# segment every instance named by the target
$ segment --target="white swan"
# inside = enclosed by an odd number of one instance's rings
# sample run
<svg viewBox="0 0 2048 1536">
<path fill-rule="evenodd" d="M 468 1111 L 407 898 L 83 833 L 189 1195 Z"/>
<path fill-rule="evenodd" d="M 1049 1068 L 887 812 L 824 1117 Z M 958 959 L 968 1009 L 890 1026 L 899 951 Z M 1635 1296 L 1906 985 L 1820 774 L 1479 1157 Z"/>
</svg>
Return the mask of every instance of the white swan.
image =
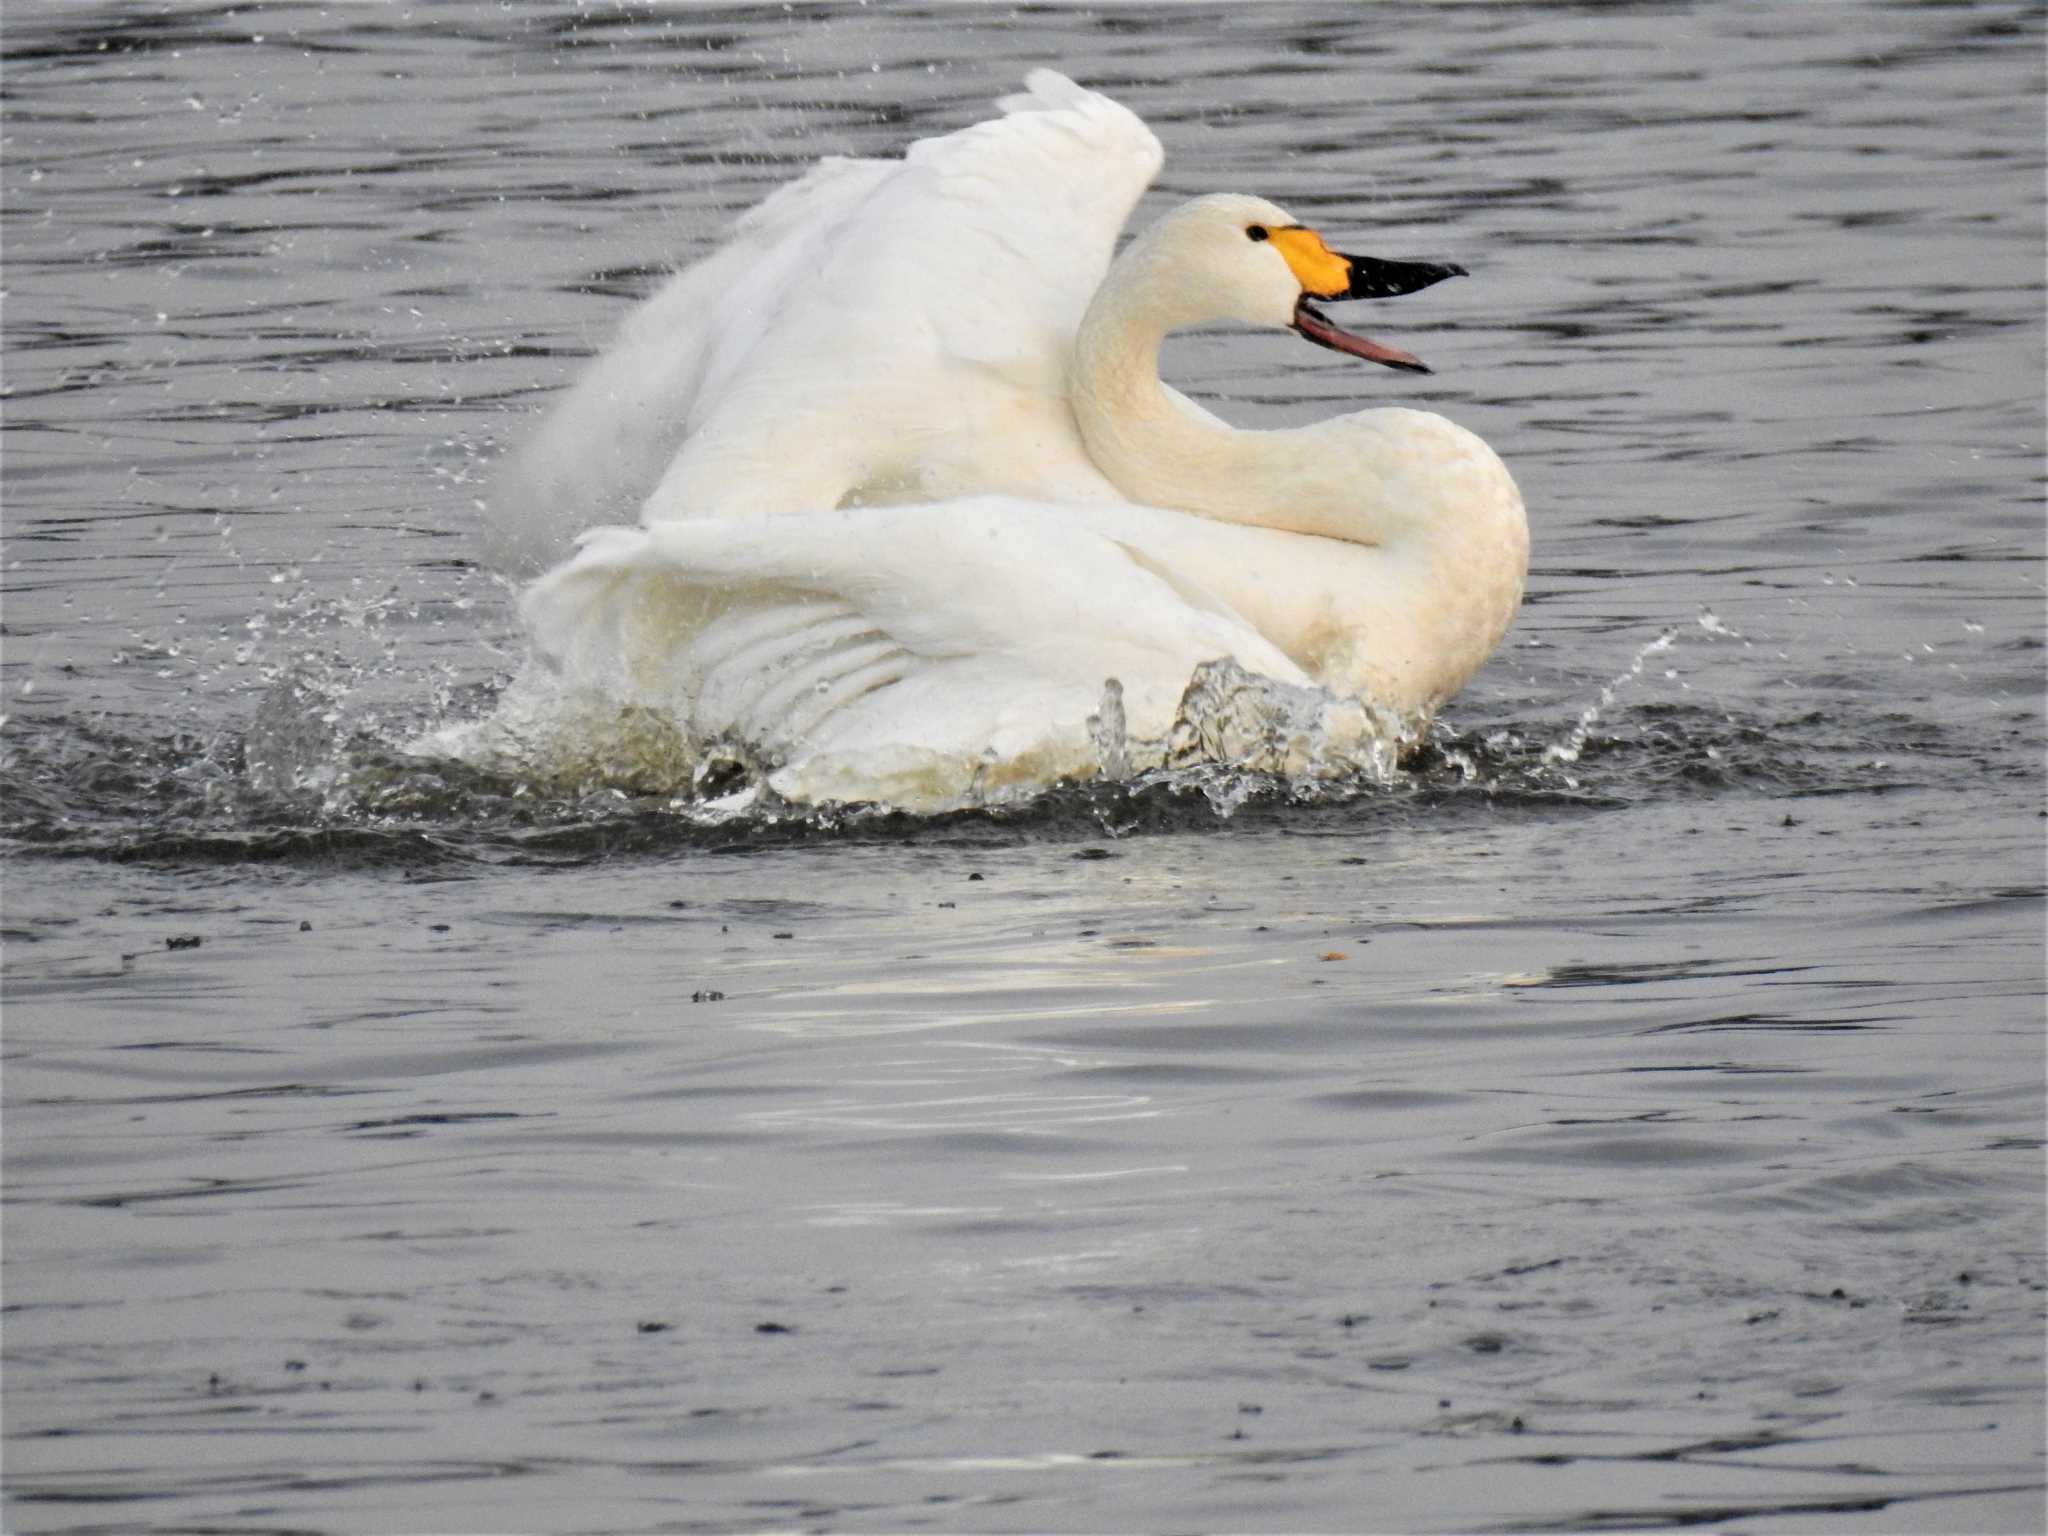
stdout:
<svg viewBox="0 0 2048 1536">
<path fill-rule="evenodd" d="M 873 798 L 923 808 L 1098 767 L 1106 750 L 1096 716 L 1107 678 L 1120 682 L 1131 737 L 1163 738 L 1193 669 L 1224 657 L 1263 677 L 1389 707 L 1417 725 L 1471 677 L 1501 638 L 1518 602 L 1527 559 L 1527 522 L 1512 478 L 1483 441 L 1437 415 L 1375 409 L 1284 432 L 1237 432 L 1159 382 L 1156 353 L 1169 331 L 1217 318 L 1293 328 L 1316 342 L 1403 367 L 1414 359 L 1335 329 L 1306 301 L 1410 290 L 1454 271 L 1340 257 L 1270 202 L 1237 196 L 1198 198 L 1153 225 L 1102 277 L 1068 332 L 1045 323 L 1076 308 L 1073 276 L 1105 252 L 1049 260 L 1046 286 L 1031 279 L 1044 246 L 931 235 L 935 206 L 958 220 L 975 207 L 981 184 L 913 186 L 920 157 L 956 169 L 953 151 L 989 159 L 1019 125 L 1072 135 L 1069 119 L 1151 138 L 1128 112 L 1055 77 L 1032 77 L 1040 107 L 915 147 L 904 171 L 845 162 L 764 204 L 777 289 L 804 267 L 789 251 L 863 248 L 848 271 L 877 276 L 889 266 L 890 234 L 864 215 L 889 204 L 905 244 L 870 313 L 865 291 L 838 286 L 825 332 L 780 311 L 739 331 L 719 320 L 700 326 L 688 366 L 605 410 L 607 384 L 588 384 L 550 423 L 609 419 L 682 442 L 643 506 L 641 528 L 603 530 L 529 591 L 523 607 L 541 650 L 575 681 L 661 710 L 700 740 L 729 739 L 778 765 L 772 782 L 791 798 Z M 928 327 L 893 351 L 891 327 L 931 298 L 928 257 L 992 243 L 1024 271 L 997 291 L 1029 321 L 977 360 Z M 721 269 L 746 292 L 757 271 L 721 268 L 745 240 L 677 281 L 701 300 Z M 1134 199 L 1127 162 L 1076 225 L 1098 235 L 1102 208 Z M 646 475 L 650 454 L 612 456 L 621 495 Z M 793 339 L 821 334 L 835 342 L 807 360 Z M 594 376 L 631 381 L 614 352 Z M 1023 491 L 1023 497 L 961 497 L 981 488 Z"/>
</svg>

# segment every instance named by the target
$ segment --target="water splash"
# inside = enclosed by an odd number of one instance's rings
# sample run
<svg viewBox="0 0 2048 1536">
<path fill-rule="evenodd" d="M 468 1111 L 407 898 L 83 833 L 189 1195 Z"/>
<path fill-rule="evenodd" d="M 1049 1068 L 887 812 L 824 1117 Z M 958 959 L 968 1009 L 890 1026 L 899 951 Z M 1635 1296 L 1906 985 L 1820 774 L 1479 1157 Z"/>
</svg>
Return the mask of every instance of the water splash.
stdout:
<svg viewBox="0 0 2048 1536">
<path fill-rule="evenodd" d="M 449 757 L 481 771 L 528 781 L 540 792 L 585 794 L 599 788 L 666 798 L 679 810 L 757 789 L 778 800 L 816 805 L 869 803 L 924 812 L 1019 804 L 1063 782 L 1196 782 L 1226 814 L 1241 798 L 1228 777 L 1302 785 L 1349 781 L 1385 785 L 1395 780 L 1401 755 L 1419 740 L 1423 726 L 1366 703 L 1266 678 L 1225 659 L 1195 669 L 1165 735 L 1152 739 L 1131 734 L 1120 680 L 1107 678 L 1094 710 L 1081 721 L 1048 721 L 1040 738 L 960 758 L 910 745 L 821 758 L 765 754 L 747 740 L 699 738 L 684 722 L 656 706 L 628 703 L 543 668 L 528 668 L 485 717 L 427 732 L 408 748 L 424 758 Z"/>
<path fill-rule="evenodd" d="M 945 836 L 963 824 L 1031 837 L 1193 829 L 1279 813 L 1296 819 L 1326 808 L 1353 825 L 1382 814 L 1581 810 L 1747 785 L 1790 794 L 1897 785 L 1900 762 L 1928 766 L 1947 749 L 1891 712 L 1801 709 L 1780 719 L 1671 699 L 1643 683 L 1681 631 L 1657 634 L 1584 707 L 1546 704 L 1535 717 L 1502 719 L 1484 694 L 1460 702 L 1447 723 L 1404 720 L 1313 688 L 1287 686 L 1223 660 L 1196 669 L 1160 737 L 1134 737 L 1118 680 L 1067 724 L 1060 756 L 1017 762 L 989 753 L 941 769 L 944 793 L 919 801 L 864 791 L 857 775 L 834 782 L 843 793 L 791 797 L 780 792 L 779 762 L 736 740 L 699 740 L 662 709 L 578 691 L 544 669 L 495 670 L 505 652 L 478 640 L 477 614 L 445 601 L 394 606 L 381 585 L 363 584 L 336 601 L 282 582 L 258 650 L 227 660 L 248 632 L 190 642 L 176 661 L 192 670 L 183 702 L 170 714 L 81 717 L 37 696 L 0 731 L 0 841 L 57 855 L 155 859 L 578 860 L 638 847 L 778 845 L 798 838 Z"/>
<path fill-rule="evenodd" d="M 1123 688 L 1120 680 L 1113 677 L 1106 680 L 1097 710 L 1087 721 L 1088 734 L 1096 750 L 1103 776 L 1121 780 L 1129 774 L 1129 747 L 1127 721 L 1123 700 Z"/>
<path fill-rule="evenodd" d="M 1699 627 L 1708 634 L 1716 637 L 1741 640 L 1747 646 L 1750 642 L 1741 633 L 1731 628 L 1710 609 L 1702 609 L 1696 621 Z"/>
<path fill-rule="evenodd" d="M 1580 760 L 1594 725 L 1613 707 L 1621 690 L 1642 676 L 1651 657 L 1669 650 L 1675 643 L 1677 631 L 1667 629 L 1637 651 L 1625 670 L 1608 681 L 1601 689 L 1595 701 L 1581 711 L 1570 731 L 1563 738 L 1544 748 L 1543 761 L 1547 764 L 1575 764 Z"/>
<path fill-rule="evenodd" d="M 259 794 L 282 797 L 331 788 L 341 771 L 342 716 L 346 687 L 332 663 L 310 655 L 286 668 L 263 695 L 243 738 L 243 762 L 247 785 Z"/>
</svg>

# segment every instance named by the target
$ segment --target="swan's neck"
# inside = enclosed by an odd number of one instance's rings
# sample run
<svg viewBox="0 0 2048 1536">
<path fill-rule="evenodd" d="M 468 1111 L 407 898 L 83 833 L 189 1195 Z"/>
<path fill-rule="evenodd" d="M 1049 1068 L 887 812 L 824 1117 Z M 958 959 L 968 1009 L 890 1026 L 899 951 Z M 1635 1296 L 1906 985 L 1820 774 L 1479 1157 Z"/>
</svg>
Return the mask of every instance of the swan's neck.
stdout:
<svg viewBox="0 0 2048 1536">
<path fill-rule="evenodd" d="M 1188 302 L 1158 251 L 1141 238 L 1112 268 L 1078 329 L 1070 384 L 1077 421 L 1095 464 L 1132 500 L 1230 521 L 1351 537 L 1353 529 L 1328 526 L 1328 519 L 1310 513 L 1305 523 L 1291 519 L 1279 504 L 1288 474 L 1299 468 L 1298 454 L 1274 454 L 1273 434 L 1235 429 L 1197 408 L 1162 383 L 1158 367 L 1160 347 L 1168 333 L 1216 318 Z"/>
<path fill-rule="evenodd" d="M 1498 643 L 1519 601 L 1529 551 L 1526 518 L 1513 478 L 1481 439 L 1439 415 L 1396 407 L 1365 411 L 1294 429 L 1267 431 L 1233 429 L 1165 387 L 1158 375 L 1159 346 L 1169 332 L 1217 318 L 1176 276 L 1169 256 L 1141 236 L 1112 268 L 1077 333 L 1069 388 L 1076 419 L 1095 464 L 1130 499 L 1224 521 L 1340 540 L 1354 548 L 1327 563 L 1328 599 L 1275 593 L 1268 634 L 1326 685 L 1429 710 L 1463 684 Z"/>
<path fill-rule="evenodd" d="M 1224 520 L 1377 545 L 1393 537 L 1413 509 L 1386 503 L 1393 488 L 1374 476 L 1359 476 L 1355 445 L 1329 430 L 1335 423 L 1282 431 L 1239 430 L 1195 406 L 1160 381 L 1159 350 L 1168 333 L 1218 319 L 1212 303 L 1176 276 L 1171 248 L 1141 236 L 1112 267 L 1077 332 L 1070 386 L 1076 419 L 1095 464 L 1129 499 Z"/>
</svg>

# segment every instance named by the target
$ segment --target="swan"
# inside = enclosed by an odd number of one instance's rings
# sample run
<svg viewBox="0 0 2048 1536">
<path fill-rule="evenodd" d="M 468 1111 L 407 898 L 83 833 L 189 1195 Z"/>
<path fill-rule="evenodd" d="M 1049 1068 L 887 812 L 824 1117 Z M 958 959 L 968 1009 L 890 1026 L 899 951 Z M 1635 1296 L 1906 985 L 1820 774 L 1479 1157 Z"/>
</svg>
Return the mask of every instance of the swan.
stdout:
<svg viewBox="0 0 2048 1536">
<path fill-rule="evenodd" d="M 1159 344 L 1174 330 L 1219 319 L 1289 329 L 1317 344 L 1403 369 L 1422 368 L 1412 356 L 1336 328 L 1315 302 L 1412 292 L 1459 269 L 1343 256 L 1270 201 L 1231 193 L 1198 198 L 1166 214 L 1109 264 L 1106 243 L 1048 260 L 1046 285 L 1032 282 L 1036 246 L 993 244 L 1024 265 L 1014 317 L 992 320 L 978 358 L 913 327 L 911 344 L 892 353 L 889 327 L 930 296 L 928 203 L 982 196 L 980 182 L 913 196 L 919 159 L 945 161 L 962 145 L 983 154 L 1017 124 L 1143 125 L 1106 99 L 1040 72 L 1007 117 L 914 147 L 904 171 L 850 161 L 770 199 L 754 229 L 771 252 L 876 245 L 826 273 L 879 272 L 890 245 L 863 213 L 897 195 L 898 272 L 869 313 L 865 290 L 841 289 L 819 319 L 800 255 L 747 267 L 745 239 L 681 276 L 669 292 L 716 293 L 725 280 L 795 286 L 784 306 L 742 328 L 699 316 L 685 363 L 604 409 L 606 384 L 587 380 L 548 424 L 604 421 L 676 446 L 641 501 L 639 526 L 597 528 L 525 591 L 521 613 L 555 677 L 673 720 L 697 750 L 738 749 L 766 767 L 770 786 L 794 801 L 872 799 L 925 811 L 1159 758 L 1197 670 L 1224 661 L 1273 688 L 1305 690 L 1325 704 L 1315 730 L 1328 738 L 1384 739 L 1390 712 L 1396 744 L 1409 741 L 1498 645 L 1519 602 L 1529 552 L 1526 516 L 1514 479 L 1482 439 L 1437 414 L 1381 407 L 1277 432 L 1235 430 L 1158 379 Z M 637 493 L 658 450 L 601 459 L 621 500 Z M 1134 199 L 1126 168 L 1078 226 L 1092 231 Z M 970 429 L 936 403 L 935 384 L 957 394 Z M 834 342 L 807 359 L 785 346 L 822 335 Z M 875 354 L 834 347 L 865 334 Z"/>
</svg>

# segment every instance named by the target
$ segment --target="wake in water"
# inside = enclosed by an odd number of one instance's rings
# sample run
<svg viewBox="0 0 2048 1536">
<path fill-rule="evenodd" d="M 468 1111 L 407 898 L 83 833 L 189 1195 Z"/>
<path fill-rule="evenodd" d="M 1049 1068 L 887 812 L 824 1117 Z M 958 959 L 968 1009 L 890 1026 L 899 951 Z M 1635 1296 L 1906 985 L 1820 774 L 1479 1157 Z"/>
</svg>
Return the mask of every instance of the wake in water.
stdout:
<svg viewBox="0 0 2048 1536">
<path fill-rule="evenodd" d="M 798 803 L 775 788 L 776 764 L 734 743 L 696 741 L 660 711 L 573 689 L 530 667 L 509 683 L 453 683 L 433 664 L 412 672 L 315 652 L 302 625 L 292 657 L 241 703 L 202 699 L 182 719 L 16 715 L 0 742 L 0 838 L 48 854 L 183 862 L 314 861 L 414 867 L 501 861 L 559 862 L 689 847 L 761 847 L 814 839 L 1079 838 L 1255 825 L 1283 813 L 1291 827 L 1360 829 L 1383 817 L 1574 813 L 1738 790 L 1788 797 L 1893 789 L 1951 759 L 1969 768 L 1983 747 L 1902 715 L 1832 707 L 1765 715 L 1694 701 L 1677 664 L 1688 644 L 1719 644 L 1714 633 L 1660 632 L 1604 683 L 1540 701 L 1468 697 L 1456 722 L 1439 721 L 1420 732 L 1319 691 L 1271 683 L 1227 662 L 1199 667 L 1160 734 L 1132 733 L 1120 688 L 1108 685 L 1076 725 L 1085 770 L 1030 787 L 965 780 L 950 810 L 912 817 L 883 800 Z"/>
<path fill-rule="evenodd" d="M 420 570 L 412 582 L 333 598 L 306 581 L 280 586 L 257 618 L 173 637 L 184 672 L 162 678 L 156 712 L 90 713 L 23 687 L 0 735 L 0 839 L 42 852 L 119 859 L 404 862 L 579 859 L 629 848 L 764 846 L 810 837 L 1080 837 L 1241 825 L 1281 812 L 1295 828 L 1334 814 L 1349 828 L 1428 805 L 1434 814 L 1575 811 L 1741 787 L 1787 796 L 1895 787 L 1949 757 L 1973 763 L 1986 744 L 1830 690 L 1771 710 L 1711 703 L 1714 656 L 1732 637 L 1711 618 L 1639 641 L 1604 681 L 1576 670 L 1462 694 L 1450 719 L 1424 726 L 1224 661 L 1194 666 L 1164 701 L 1147 705 L 1108 676 L 1075 697 L 1060 727 L 1063 759 L 1037 779 L 1006 775 L 968 757 L 909 780 L 924 802 L 876 793 L 789 794 L 788 761 L 734 734 L 694 735 L 655 699 L 631 699 L 525 661 L 503 599 L 475 570 L 453 564 Z M 134 635 L 137 651 L 166 650 L 163 636 Z"/>
<path fill-rule="evenodd" d="M 1081 783 L 1129 784 L 1162 774 L 1211 779 L 1230 776 L 1304 786 L 1346 783 L 1361 788 L 1393 785 L 1399 758 L 1422 741 L 1425 724 L 1311 687 L 1276 682 L 1226 659 L 1196 666 L 1164 729 L 1150 735 L 1132 730 L 1123 683 L 1108 677 L 1092 710 L 1038 720 L 1029 739 L 1012 732 L 1003 750 L 917 747 L 888 741 L 819 752 L 800 739 L 782 748 L 733 728 L 702 736 L 658 700 L 624 699 L 549 668 L 529 666 L 491 712 L 478 720 L 432 730 L 410 748 L 426 758 L 452 759 L 490 776 L 520 778 L 559 789 L 600 784 L 728 814 L 764 807 L 869 805 L 921 814 L 1024 805 L 1055 786 Z"/>
</svg>

